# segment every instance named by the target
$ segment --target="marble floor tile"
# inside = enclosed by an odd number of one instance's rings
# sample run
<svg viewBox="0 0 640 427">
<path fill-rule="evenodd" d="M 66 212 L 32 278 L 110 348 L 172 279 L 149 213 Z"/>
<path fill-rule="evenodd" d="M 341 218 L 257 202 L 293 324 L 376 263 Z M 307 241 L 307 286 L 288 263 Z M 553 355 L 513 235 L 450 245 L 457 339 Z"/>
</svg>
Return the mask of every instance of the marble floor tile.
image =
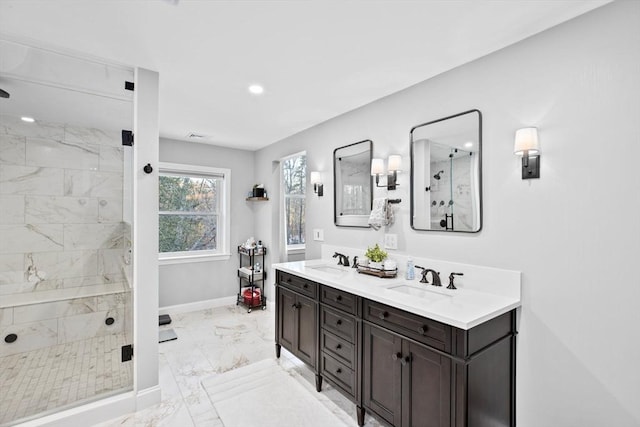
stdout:
<svg viewBox="0 0 640 427">
<path fill-rule="evenodd" d="M 159 344 L 160 384 L 162 391 L 162 404 L 103 423 L 98 427 L 108 427 L 141 425 L 148 426 L 165 425 L 207 427 L 225 427 L 202 386 L 203 379 L 266 359 L 275 359 L 274 333 L 275 329 L 274 312 L 269 310 L 247 313 L 245 309 L 234 305 L 186 313 L 171 315 L 172 323 L 160 329 L 174 329 L 179 339 Z M 354 404 L 325 382 L 322 393 L 311 393 L 315 398 L 340 412 L 340 418 L 350 421 L 350 425 L 357 426 Z M 295 373 L 295 377 L 309 390 L 315 390 L 315 376 L 310 369 L 290 353 L 283 349 L 278 364 Z M 365 427 L 381 427 L 382 425 L 368 415 L 365 420 Z M 190 416 L 190 421 L 179 419 L 185 424 L 168 424 L 183 416 L 182 407 Z M 184 406 L 178 406 L 176 401 L 181 399 Z M 256 420 L 256 425 L 261 425 L 260 420 Z"/>
</svg>

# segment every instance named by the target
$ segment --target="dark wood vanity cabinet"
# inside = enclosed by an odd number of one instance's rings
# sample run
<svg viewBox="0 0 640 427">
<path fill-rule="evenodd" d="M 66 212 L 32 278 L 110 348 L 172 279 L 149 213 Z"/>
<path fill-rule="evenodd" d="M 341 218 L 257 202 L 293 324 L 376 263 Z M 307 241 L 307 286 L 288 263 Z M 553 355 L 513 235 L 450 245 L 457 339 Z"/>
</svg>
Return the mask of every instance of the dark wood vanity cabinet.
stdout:
<svg viewBox="0 0 640 427">
<path fill-rule="evenodd" d="M 515 340 L 516 330 L 515 309 L 467 330 L 455 327 L 282 272 L 277 272 L 276 347 L 279 357 L 279 346 L 283 345 L 312 367 L 316 375 L 316 387 L 320 392 L 323 376 L 357 404 L 358 424 L 363 425 L 365 410 L 391 426 L 409 427 L 515 427 Z"/>
<path fill-rule="evenodd" d="M 276 287 L 277 298 L 276 331 L 276 349 L 278 357 L 280 352 L 280 345 L 284 347 L 297 357 L 315 369 L 317 365 L 318 333 L 318 323 L 317 319 L 318 303 L 313 299 L 295 292 L 285 285 Z M 317 285 L 311 281 L 306 287 L 315 289 Z"/>
<path fill-rule="evenodd" d="M 377 326 L 366 324 L 364 328 L 364 377 L 363 390 L 364 406 L 392 425 L 397 426 L 450 426 L 450 416 L 451 360 L 423 346 L 402 338 Z"/>
<path fill-rule="evenodd" d="M 321 377 L 325 378 L 361 407 L 359 403 L 360 395 L 360 350 L 361 322 L 358 318 L 359 297 L 321 284 L 320 291 L 320 364 L 319 373 Z"/>
</svg>

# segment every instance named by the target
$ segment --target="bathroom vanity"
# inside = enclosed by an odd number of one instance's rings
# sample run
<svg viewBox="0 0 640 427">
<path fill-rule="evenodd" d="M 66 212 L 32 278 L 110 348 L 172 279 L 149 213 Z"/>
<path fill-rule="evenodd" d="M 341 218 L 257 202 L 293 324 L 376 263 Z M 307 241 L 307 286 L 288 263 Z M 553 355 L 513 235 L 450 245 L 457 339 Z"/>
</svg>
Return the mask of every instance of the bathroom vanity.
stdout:
<svg viewBox="0 0 640 427">
<path fill-rule="evenodd" d="M 359 274 L 353 269 L 331 265 L 326 261 L 314 260 L 273 265 L 276 270 L 276 353 L 279 358 L 282 345 L 310 367 L 316 375 L 316 389 L 320 392 L 325 379 L 356 404 L 358 425 L 363 425 L 365 412 L 392 426 L 453 426 L 458 427 L 515 426 L 515 359 L 516 309 L 520 304 L 518 275 L 517 292 L 502 294 L 491 288 L 492 293 L 469 289 L 449 290 L 402 279 L 381 279 Z"/>
</svg>

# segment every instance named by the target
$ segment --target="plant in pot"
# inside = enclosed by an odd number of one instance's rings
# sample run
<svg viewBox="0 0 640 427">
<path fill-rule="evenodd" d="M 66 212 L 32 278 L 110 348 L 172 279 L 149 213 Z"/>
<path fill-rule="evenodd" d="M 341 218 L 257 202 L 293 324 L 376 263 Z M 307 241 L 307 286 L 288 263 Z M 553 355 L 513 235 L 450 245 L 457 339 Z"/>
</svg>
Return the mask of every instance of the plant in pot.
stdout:
<svg viewBox="0 0 640 427">
<path fill-rule="evenodd" d="M 369 247 L 368 248 L 364 256 L 369 259 L 368 267 L 383 270 L 383 261 L 387 258 L 388 254 L 380 248 L 377 243 L 373 248 Z"/>
</svg>

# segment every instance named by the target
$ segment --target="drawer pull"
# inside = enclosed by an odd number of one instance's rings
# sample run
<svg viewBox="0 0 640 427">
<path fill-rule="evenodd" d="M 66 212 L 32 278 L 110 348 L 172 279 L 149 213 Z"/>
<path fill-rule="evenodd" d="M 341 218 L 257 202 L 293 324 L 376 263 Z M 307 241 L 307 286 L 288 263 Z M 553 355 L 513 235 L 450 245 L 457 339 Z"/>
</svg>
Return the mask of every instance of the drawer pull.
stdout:
<svg viewBox="0 0 640 427">
<path fill-rule="evenodd" d="M 307 289 L 309 286 L 306 282 L 303 286 L 304 289 Z"/>
<path fill-rule="evenodd" d="M 336 371 L 337 374 L 341 374 L 342 372 L 341 368 L 338 368 Z"/>
<path fill-rule="evenodd" d="M 401 364 L 404 366 L 411 362 L 411 357 L 410 355 L 401 359 Z"/>
<path fill-rule="evenodd" d="M 423 335 L 427 332 L 428 328 L 426 325 L 424 325 L 419 328 L 418 332 Z"/>
<path fill-rule="evenodd" d="M 296 309 L 297 309 L 301 308 L 301 304 L 299 303 L 296 304 L 295 302 L 294 305 L 293 303 L 291 307 L 295 310 Z"/>
<path fill-rule="evenodd" d="M 338 295 L 335 299 L 336 302 L 338 302 L 342 301 L 342 296 L 340 295 Z"/>
<path fill-rule="evenodd" d="M 336 325 L 340 326 L 341 324 L 342 326 L 342 320 L 339 319 L 336 321 Z"/>
<path fill-rule="evenodd" d="M 392 354 L 391 359 L 392 357 L 392 360 L 396 361 L 402 358 L 402 353 L 399 352 L 397 353 Z"/>
<path fill-rule="evenodd" d="M 388 316 L 388 312 L 386 311 L 379 313 L 379 317 L 381 320 L 385 320 Z"/>
<path fill-rule="evenodd" d="M 336 346 L 336 350 L 340 350 L 342 348 L 341 344 L 337 344 Z"/>
<path fill-rule="evenodd" d="M 291 283 L 292 281 L 292 279 L 291 278 L 287 278 L 286 281 L 287 283 Z"/>
</svg>

